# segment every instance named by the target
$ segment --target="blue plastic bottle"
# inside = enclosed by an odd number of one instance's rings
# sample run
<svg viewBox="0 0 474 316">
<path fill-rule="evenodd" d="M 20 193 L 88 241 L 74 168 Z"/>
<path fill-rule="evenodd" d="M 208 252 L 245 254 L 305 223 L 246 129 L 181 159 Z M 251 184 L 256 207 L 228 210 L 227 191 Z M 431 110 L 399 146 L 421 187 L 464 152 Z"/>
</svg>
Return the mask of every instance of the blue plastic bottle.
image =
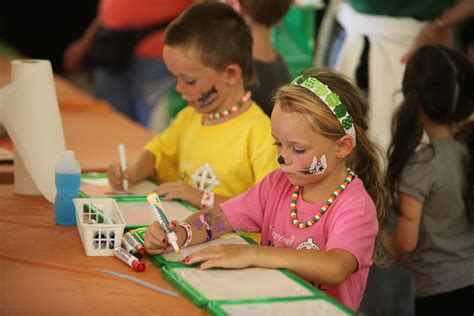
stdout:
<svg viewBox="0 0 474 316">
<path fill-rule="evenodd" d="M 75 157 L 74 152 L 68 150 L 63 152 L 55 167 L 55 179 L 56 191 L 57 191 L 55 199 L 55 223 L 60 225 L 67 226 L 76 225 L 76 217 L 75 208 L 73 202 L 73 198 L 77 198 L 80 185 L 80 180 L 81 168 Z"/>
</svg>

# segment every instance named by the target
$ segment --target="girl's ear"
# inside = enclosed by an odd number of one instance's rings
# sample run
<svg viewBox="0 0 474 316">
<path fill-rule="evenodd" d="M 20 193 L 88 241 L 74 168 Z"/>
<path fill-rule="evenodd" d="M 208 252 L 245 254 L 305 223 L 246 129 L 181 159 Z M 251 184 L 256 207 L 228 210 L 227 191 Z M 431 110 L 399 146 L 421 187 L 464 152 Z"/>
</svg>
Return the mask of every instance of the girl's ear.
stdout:
<svg viewBox="0 0 474 316">
<path fill-rule="evenodd" d="M 226 82 L 230 85 L 234 85 L 239 82 L 242 78 L 242 71 L 241 67 L 238 64 L 234 63 L 228 65 L 225 70 L 225 76 Z"/>
<path fill-rule="evenodd" d="M 352 151 L 355 146 L 355 142 L 353 138 L 349 135 L 345 135 L 343 136 L 337 140 L 336 145 L 336 157 L 342 159 L 348 156 Z"/>
</svg>

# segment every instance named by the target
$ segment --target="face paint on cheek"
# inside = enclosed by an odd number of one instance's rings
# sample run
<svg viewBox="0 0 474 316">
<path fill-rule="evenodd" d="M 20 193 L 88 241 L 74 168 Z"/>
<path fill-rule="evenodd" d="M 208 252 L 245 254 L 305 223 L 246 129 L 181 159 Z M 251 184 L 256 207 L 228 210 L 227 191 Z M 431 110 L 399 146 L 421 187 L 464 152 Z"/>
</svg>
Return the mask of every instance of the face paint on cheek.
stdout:
<svg viewBox="0 0 474 316">
<path fill-rule="evenodd" d="M 200 108 L 204 108 L 208 106 L 214 102 L 218 97 L 217 92 L 218 94 L 218 92 L 215 86 L 213 85 L 209 90 L 203 93 L 202 94 L 197 103 Z"/>
<path fill-rule="evenodd" d="M 279 156 L 278 156 L 277 160 L 280 165 L 285 164 L 285 160 L 281 155 Z"/>
<path fill-rule="evenodd" d="M 326 156 L 324 155 L 323 154 L 319 160 L 315 155 L 313 158 L 313 160 L 310 167 L 307 169 L 300 170 L 299 172 L 303 174 L 322 174 L 327 168 Z"/>
</svg>

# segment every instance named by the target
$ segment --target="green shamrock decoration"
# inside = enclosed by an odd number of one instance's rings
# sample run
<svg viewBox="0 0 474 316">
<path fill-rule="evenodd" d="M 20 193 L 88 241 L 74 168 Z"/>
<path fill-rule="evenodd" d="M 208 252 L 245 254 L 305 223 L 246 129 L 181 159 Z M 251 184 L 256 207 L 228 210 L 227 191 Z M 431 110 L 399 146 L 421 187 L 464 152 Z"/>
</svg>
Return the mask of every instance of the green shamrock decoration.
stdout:
<svg viewBox="0 0 474 316">
<path fill-rule="evenodd" d="M 350 129 L 352 127 L 353 123 L 353 119 L 350 115 L 348 116 L 342 120 L 342 127 L 346 130 Z"/>
<path fill-rule="evenodd" d="M 312 77 L 308 77 L 305 81 L 305 86 L 311 89 L 312 88 L 316 85 L 317 81 L 313 78 Z"/>
<path fill-rule="evenodd" d="M 328 105 L 332 107 L 336 106 L 341 103 L 337 94 L 333 92 L 330 92 L 326 97 L 326 101 Z"/>
<path fill-rule="evenodd" d="M 306 77 L 302 75 L 296 78 L 296 84 L 301 85 L 306 79 Z"/>
<path fill-rule="evenodd" d="M 346 107 L 345 105 L 341 103 L 334 108 L 334 112 L 337 118 L 342 118 L 346 115 L 347 111 Z"/>
<path fill-rule="evenodd" d="M 328 94 L 330 90 L 329 90 L 328 86 L 325 85 L 321 83 L 319 84 L 317 84 L 314 90 L 316 94 L 316 95 L 321 97 L 326 95 Z"/>
</svg>

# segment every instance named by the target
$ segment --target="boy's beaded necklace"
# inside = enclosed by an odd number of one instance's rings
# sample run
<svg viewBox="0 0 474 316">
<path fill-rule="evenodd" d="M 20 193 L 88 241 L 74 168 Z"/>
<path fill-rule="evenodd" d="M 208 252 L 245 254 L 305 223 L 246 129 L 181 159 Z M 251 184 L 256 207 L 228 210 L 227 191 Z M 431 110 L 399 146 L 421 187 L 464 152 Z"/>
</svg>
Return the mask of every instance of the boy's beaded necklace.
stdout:
<svg viewBox="0 0 474 316">
<path fill-rule="evenodd" d="M 251 96 L 251 92 L 247 91 L 243 97 L 234 105 L 228 109 L 224 110 L 220 112 L 212 113 L 208 113 L 206 117 L 210 120 L 219 119 L 219 118 L 228 116 L 232 113 L 236 112 L 239 109 L 249 100 Z"/>
<path fill-rule="evenodd" d="M 325 204 L 319 209 L 313 217 L 304 223 L 299 221 L 297 218 L 297 214 L 296 207 L 297 201 L 301 188 L 300 186 L 296 186 L 291 198 L 290 207 L 290 219 L 293 225 L 301 229 L 303 229 L 311 226 L 320 220 L 321 216 L 325 213 L 332 204 L 338 195 L 342 193 L 353 179 L 355 175 L 354 171 L 348 168 L 348 173 L 345 179 L 342 183 L 330 196 L 327 200 Z"/>
</svg>

